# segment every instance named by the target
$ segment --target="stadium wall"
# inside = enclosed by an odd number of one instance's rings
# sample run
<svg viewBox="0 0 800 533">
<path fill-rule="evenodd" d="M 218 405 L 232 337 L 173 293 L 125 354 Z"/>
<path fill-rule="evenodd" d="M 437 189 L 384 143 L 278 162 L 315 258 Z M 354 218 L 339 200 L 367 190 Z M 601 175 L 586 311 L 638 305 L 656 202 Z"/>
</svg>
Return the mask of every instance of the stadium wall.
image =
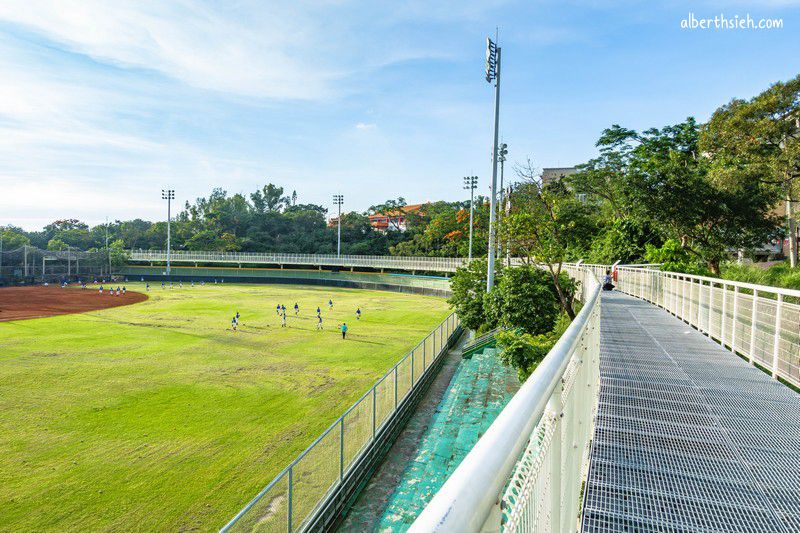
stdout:
<svg viewBox="0 0 800 533">
<path fill-rule="evenodd" d="M 133 280 L 143 279 L 147 281 L 200 281 L 211 282 L 222 280 L 226 282 L 319 285 L 377 290 L 384 290 L 433 296 L 447 297 L 451 295 L 449 279 L 442 277 L 371 272 L 301 269 L 214 267 L 172 266 L 170 276 L 165 276 L 164 267 L 150 266 L 126 265 L 120 269 L 119 273 Z"/>
</svg>

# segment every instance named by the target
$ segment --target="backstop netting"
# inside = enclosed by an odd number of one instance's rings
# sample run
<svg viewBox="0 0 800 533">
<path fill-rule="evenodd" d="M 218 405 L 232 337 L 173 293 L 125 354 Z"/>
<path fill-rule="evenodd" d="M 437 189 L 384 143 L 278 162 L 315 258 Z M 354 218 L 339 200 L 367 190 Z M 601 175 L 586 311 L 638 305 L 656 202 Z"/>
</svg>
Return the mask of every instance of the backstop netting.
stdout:
<svg viewBox="0 0 800 533">
<path fill-rule="evenodd" d="M 89 252 L 73 250 L 65 251 L 57 251 L 43 250 L 30 246 L 24 246 L 11 250 L 3 250 L 0 254 L 0 284 L 29 284 L 34 283 L 72 281 L 98 279 L 110 277 L 113 272 L 110 267 L 107 253 L 103 251 L 95 251 Z"/>
</svg>

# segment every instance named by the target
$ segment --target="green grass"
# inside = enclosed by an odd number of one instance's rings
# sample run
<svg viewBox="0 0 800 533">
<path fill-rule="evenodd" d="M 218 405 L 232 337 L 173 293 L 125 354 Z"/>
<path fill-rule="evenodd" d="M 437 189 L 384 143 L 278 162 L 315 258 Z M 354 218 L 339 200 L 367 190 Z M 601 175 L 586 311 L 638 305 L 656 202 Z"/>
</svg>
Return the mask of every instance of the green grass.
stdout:
<svg viewBox="0 0 800 533">
<path fill-rule="evenodd" d="M 442 299 L 376 291 L 286 286 L 207 285 L 203 287 L 150 291 L 150 299 L 144 303 L 89 313 L 0 324 L 0 530 L 217 530 L 449 312 Z M 275 304 L 286 304 L 289 328 L 281 328 Z M 230 320 L 236 309 L 242 314 L 240 332 L 230 332 Z M 315 306 L 322 307 L 325 332 L 316 332 Z M 346 342 L 335 327 L 345 319 L 350 327 Z M 301 318 L 292 316 L 295 300 L 301 305 Z M 360 322 L 354 319 L 357 305 L 364 313 Z M 329 296 L 334 297 L 334 311 L 326 309 Z M 140 284 L 127 284 L 130 289 L 143 290 Z"/>
</svg>

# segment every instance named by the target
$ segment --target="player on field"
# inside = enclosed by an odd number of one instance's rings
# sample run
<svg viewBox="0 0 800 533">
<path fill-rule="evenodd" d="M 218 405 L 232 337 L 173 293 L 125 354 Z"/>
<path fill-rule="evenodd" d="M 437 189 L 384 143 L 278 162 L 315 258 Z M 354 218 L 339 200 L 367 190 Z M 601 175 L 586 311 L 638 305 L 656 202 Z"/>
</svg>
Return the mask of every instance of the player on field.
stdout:
<svg viewBox="0 0 800 533">
<path fill-rule="evenodd" d="M 319 314 L 317 315 L 318 319 L 318 322 L 316 328 L 317 330 L 321 330 L 323 329 L 323 325 L 321 315 Z"/>
<path fill-rule="evenodd" d="M 360 308 L 361 307 L 357 308 L 356 314 L 357 320 L 360 320 L 361 315 L 361 311 Z"/>
<path fill-rule="evenodd" d="M 332 310 L 333 308 L 333 303 L 332 299 L 329 299 L 328 306 L 329 304 L 329 309 Z"/>
<path fill-rule="evenodd" d="M 346 338 L 346 334 L 348 330 L 346 323 L 343 323 L 341 327 L 342 338 L 344 339 Z"/>
<path fill-rule="evenodd" d="M 281 313 L 281 306 L 279 303 L 276 307 L 276 313 L 279 317 Z"/>
<path fill-rule="evenodd" d="M 282 315 L 282 323 L 281 327 L 287 327 L 286 317 L 286 313 L 284 308 Z"/>
<path fill-rule="evenodd" d="M 147 282 L 146 285 L 146 289 L 149 293 L 150 287 L 149 282 Z"/>
<path fill-rule="evenodd" d="M 298 316 L 299 312 L 299 306 L 297 302 L 296 302 L 294 306 L 295 315 Z"/>
<path fill-rule="evenodd" d="M 102 295 L 103 293 L 103 287 L 104 286 L 100 285 L 99 290 L 99 294 Z"/>
<path fill-rule="evenodd" d="M 321 312 L 320 307 L 318 306 L 316 310 L 316 313 L 319 318 L 321 314 Z"/>
<path fill-rule="evenodd" d="M 236 332 L 238 323 L 237 320 L 238 319 L 235 316 L 232 318 L 231 327 L 234 332 Z"/>
<path fill-rule="evenodd" d="M 284 316 L 285 316 L 286 312 L 286 308 L 285 305 L 281 304 L 281 311 Z"/>
<path fill-rule="evenodd" d="M 124 285 L 122 288 L 122 294 L 125 295 L 126 293 L 126 288 Z"/>
</svg>

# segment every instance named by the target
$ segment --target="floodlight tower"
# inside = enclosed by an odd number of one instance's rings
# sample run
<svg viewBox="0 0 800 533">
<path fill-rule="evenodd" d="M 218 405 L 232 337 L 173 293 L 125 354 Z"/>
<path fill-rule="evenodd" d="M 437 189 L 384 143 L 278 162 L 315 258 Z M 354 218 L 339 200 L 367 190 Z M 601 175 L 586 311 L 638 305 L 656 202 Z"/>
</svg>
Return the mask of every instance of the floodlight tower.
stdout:
<svg viewBox="0 0 800 533">
<path fill-rule="evenodd" d="M 492 156 L 492 179 L 490 191 L 490 213 L 487 274 L 487 293 L 491 291 L 494 285 L 495 265 L 495 235 L 496 213 L 497 165 L 499 157 L 498 150 L 499 118 L 500 86 L 501 58 L 501 48 L 491 39 L 487 37 L 486 62 L 486 71 L 485 80 L 491 84 L 494 80 L 495 90 L 494 129 Z"/>
<path fill-rule="evenodd" d="M 344 199 L 343 195 L 339 194 L 333 196 L 333 203 L 337 206 L 338 210 L 338 214 L 337 247 L 337 257 L 341 257 L 341 206 L 343 205 Z"/>
<path fill-rule="evenodd" d="M 175 191 L 171 189 L 166 190 L 162 189 L 162 199 L 167 200 L 168 209 L 167 212 L 167 257 L 166 274 L 169 276 L 171 272 L 171 202 L 175 197 Z"/>
<path fill-rule="evenodd" d="M 506 156 L 508 152 L 506 143 L 501 143 L 499 147 L 498 158 L 500 165 L 500 179 L 497 226 L 500 226 L 501 215 L 502 215 L 504 208 L 505 197 L 504 180 L 504 163 L 506 160 Z M 497 240 L 497 250 L 498 256 L 502 255 L 502 245 L 499 238 Z"/>
<path fill-rule="evenodd" d="M 474 191 L 477 187 L 478 177 L 476 176 L 463 177 L 464 183 L 464 189 L 470 190 L 470 206 L 469 229 L 469 244 L 468 261 L 471 262 L 472 257 L 473 235 L 473 222 L 474 200 Z"/>
</svg>

